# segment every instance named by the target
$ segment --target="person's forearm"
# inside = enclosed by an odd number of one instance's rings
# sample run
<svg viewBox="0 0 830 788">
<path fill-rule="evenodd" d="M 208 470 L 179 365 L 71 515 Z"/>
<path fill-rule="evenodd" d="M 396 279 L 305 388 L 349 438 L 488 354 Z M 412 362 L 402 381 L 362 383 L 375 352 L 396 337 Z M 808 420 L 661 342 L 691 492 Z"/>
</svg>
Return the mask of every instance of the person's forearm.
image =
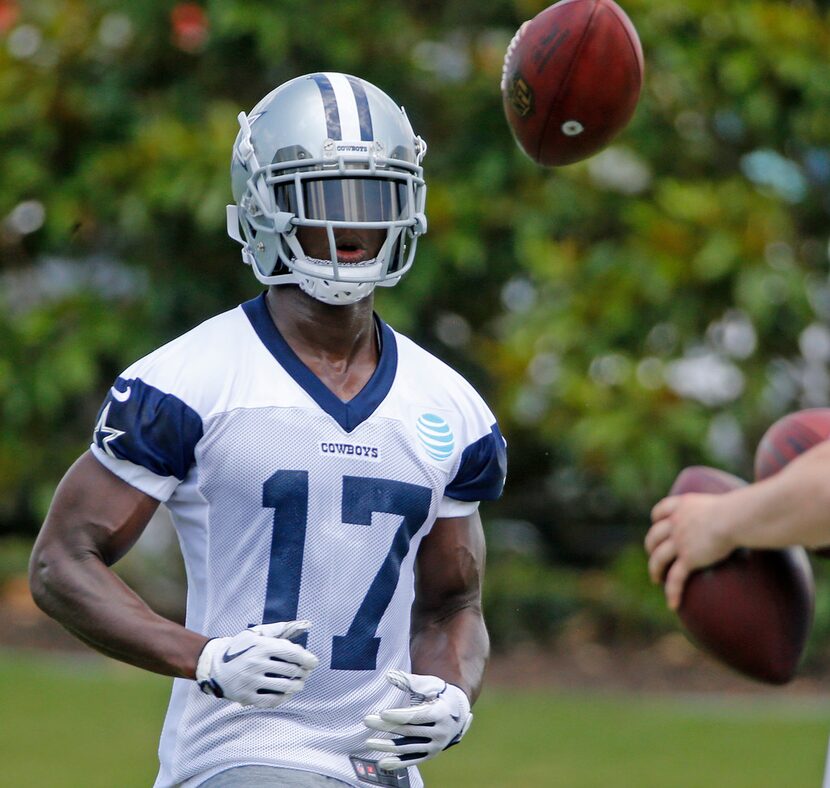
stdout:
<svg viewBox="0 0 830 788">
<path fill-rule="evenodd" d="M 416 620 L 411 640 L 412 671 L 419 674 L 435 675 L 461 688 L 473 703 L 480 693 L 485 668 L 489 654 L 489 639 L 479 605 L 470 605 L 442 617 L 436 617 L 429 620 Z"/>
<path fill-rule="evenodd" d="M 730 531 L 730 538 L 738 547 L 775 548 L 799 544 L 812 548 L 830 545 L 830 440 L 817 446 L 794 460 L 777 474 L 766 480 L 726 495 L 727 511 L 725 521 Z"/>
<path fill-rule="evenodd" d="M 50 555 L 48 550 L 35 551 L 30 568 L 30 578 L 33 597 L 40 607 L 82 641 L 108 656 L 160 674 L 189 678 L 194 678 L 196 662 L 207 638 L 157 614 L 134 592 L 97 556 L 90 554 L 84 556 Z"/>
</svg>

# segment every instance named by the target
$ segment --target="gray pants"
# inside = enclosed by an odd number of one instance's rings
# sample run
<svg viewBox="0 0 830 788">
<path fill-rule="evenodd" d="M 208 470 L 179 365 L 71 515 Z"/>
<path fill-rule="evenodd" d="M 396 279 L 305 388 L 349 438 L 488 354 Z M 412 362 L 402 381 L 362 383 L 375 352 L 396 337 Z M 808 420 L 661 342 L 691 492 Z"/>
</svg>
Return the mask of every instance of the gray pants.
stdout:
<svg viewBox="0 0 830 788">
<path fill-rule="evenodd" d="M 213 776 L 199 786 L 202 788 L 280 788 L 284 786 L 288 788 L 336 788 L 350 785 L 334 778 L 300 770 L 277 767 L 254 765 L 233 767 Z"/>
</svg>

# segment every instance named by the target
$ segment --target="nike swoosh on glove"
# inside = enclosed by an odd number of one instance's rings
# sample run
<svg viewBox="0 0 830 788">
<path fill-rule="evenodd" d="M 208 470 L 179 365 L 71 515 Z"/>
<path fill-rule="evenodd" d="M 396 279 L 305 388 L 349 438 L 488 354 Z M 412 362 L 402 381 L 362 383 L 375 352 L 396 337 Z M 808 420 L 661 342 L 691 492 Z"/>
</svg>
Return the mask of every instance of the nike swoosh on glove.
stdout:
<svg viewBox="0 0 830 788">
<path fill-rule="evenodd" d="M 197 665 L 196 679 L 202 692 L 242 704 L 264 708 L 275 708 L 303 689 L 306 677 L 318 664 L 318 657 L 291 640 L 308 631 L 311 625 L 310 621 L 292 621 L 258 625 L 249 628 L 232 637 L 215 638 L 208 641 L 200 655 Z"/>
<path fill-rule="evenodd" d="M 459 742 L 469 728 L 473 718 L 468 697 L 461 689 L 436 676 L 411 674 L 394 669 L 386 674 L 387 681 L 409 694 L 412 706 L 388 709 L 364 717 L 364 723 L 368 728 L 393 734 L 394 738 L 371 738 L 366 740 L 366 745 L 370 749 L 390 754 L 378 760 L 378 767 L 388 770 L 400 769 L 420 763 L 434 757 L 442 751 Z"/>
</svg>

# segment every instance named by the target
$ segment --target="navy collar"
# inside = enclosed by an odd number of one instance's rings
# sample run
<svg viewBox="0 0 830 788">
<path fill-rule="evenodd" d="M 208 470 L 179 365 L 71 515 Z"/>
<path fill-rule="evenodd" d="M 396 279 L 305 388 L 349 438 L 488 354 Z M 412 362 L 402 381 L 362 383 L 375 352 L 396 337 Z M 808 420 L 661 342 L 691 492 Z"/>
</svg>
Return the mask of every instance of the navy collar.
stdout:
<svg viewBox="0 0 830 788">
<path fill-rule="evenodd" d="M 278 330 L 271 317 L 263 294 L 241 305 L 259 338 L 276 360 L 308 395 L 347 432 L 351 432 L 372 415 L 390 391 L 396 373 L 398 356 L 394 332 L 375 314 L 375 320 L 380 329 L 381 347 L 380 355 L 376 369 L 361 391 L 348 402 L 344 402 L 328 389 L 294 352 Z"/>
</svg>

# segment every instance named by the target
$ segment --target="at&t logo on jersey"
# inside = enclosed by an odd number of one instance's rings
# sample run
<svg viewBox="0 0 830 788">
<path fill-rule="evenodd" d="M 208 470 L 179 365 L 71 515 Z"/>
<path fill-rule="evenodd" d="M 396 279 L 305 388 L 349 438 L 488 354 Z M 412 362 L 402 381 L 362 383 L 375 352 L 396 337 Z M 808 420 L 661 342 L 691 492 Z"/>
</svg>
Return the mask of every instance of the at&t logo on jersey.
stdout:
<svg viewBox="0 0 830 788">
<path fill-rule="evenodd" d="M 454 436 L 448 423 L 440 416 L 430 413 L 423 413 L 416 422 L 416 428 L 419 439 L 428 456 L 434 460 L 439 461 L 447 460 L 452 456 L 454 449 Z"/>
<path fill-rule="evenodd" d="M 353 457 L 373 461 L 378 461 L 380 457 L 379 449 L 376 447 L 359 445 L 355 444 L 338 442 L 320 442 L 320 451 L 322 455 L 330 457 L 334 456 Z"/>
</svg>

